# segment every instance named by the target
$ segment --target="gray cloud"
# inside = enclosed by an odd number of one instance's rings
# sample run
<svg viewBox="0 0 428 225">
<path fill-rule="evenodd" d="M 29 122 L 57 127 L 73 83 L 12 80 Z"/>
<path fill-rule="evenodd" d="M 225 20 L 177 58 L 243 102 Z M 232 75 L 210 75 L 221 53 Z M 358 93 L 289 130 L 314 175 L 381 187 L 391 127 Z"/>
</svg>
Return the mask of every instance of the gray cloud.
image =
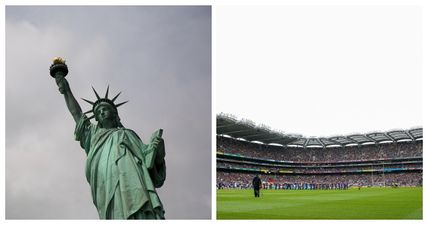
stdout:
<svg viewBox="0 0 428 225">
<path fill-rule="evenodd" d="M 94 99 L 91 84 L 102 94 L 110 83 L 110 95 L 123 91 L 118 101 L 131 101 L 118 109 L 124 126 L 136 131 L 145 142 L 153 131 L 163 127 L 167 151 L 167 179 L 163 187 L 157 190 L 165 206 L 167 219 L 211 218 L 211 7 L 171 7 L 97 7 L 93 6 L 81 7 L 54 7 L 50 6 L 30 7 L 8 6 L 6 10 L 6 219 L 98 219 L 84 174 L 85 154 L 73 137 L 74 122 L 48 70 L 52 57 L 61 56 L 66 58 L 70 71 L 67 77 L 76 98 Z M 84 111 L 90 106 L 79 100 Z"/>
</svg>

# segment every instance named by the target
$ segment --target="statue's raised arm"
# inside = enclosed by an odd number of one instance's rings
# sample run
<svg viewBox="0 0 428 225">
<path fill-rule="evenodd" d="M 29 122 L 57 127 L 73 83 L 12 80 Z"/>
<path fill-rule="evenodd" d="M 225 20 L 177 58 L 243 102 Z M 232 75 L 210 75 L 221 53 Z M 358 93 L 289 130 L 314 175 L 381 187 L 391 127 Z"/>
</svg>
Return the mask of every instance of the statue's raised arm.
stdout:
<svg viewBox="0 0 428 225">
<path fill-rule="evenodd" d="M 50 75 L 55 78 L 55 80 L 59 88 L 60 93 L 64 95 L 65 100 L 66 104 L 76 123 L 78 122 L 82 115 L 82 111 L 80 106 L 74 97 L 69 86 L 68 82 L 65 78 L 65 77 L 68 73 L 68 68 L 66 64 L 65 65 L 65 60 L 59 57 L 55 57 L 57 58 L 54 58 L 53 63 L 50 68 Z"/>
</svg>

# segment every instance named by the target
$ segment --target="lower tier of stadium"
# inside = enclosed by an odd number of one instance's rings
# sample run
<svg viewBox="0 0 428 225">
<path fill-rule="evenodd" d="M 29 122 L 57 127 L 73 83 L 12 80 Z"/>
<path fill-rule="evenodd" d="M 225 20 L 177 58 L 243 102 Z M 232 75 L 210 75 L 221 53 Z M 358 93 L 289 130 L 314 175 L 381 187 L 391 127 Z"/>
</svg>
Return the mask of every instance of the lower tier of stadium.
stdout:
<svg viewBox="0 0 428 225">
<path fill-rule="evenodd" d="M 290 189 L 290 185 L 294 189 L 343 189 L 340 187 L 371 187 L 375 186 L 382 187 L 393 187 L 397 186 L 404 187 L 413 187 L 422 186 L 422 171 L 416 171 L 402 172 L 390 171 L 392 172 L 387 172 L 348 174 L 298 175 L 259 174 L 263 184 L 263 188 L 272 189 Z M 228 188 L 236 188 L 241 189 L 252 188 L 252 180 L 257 173 L 245 173 L 233 172 L 217 171 L 217 189 Z M 324 188 L 327 184 L 328 188 Z"/>
</svg>

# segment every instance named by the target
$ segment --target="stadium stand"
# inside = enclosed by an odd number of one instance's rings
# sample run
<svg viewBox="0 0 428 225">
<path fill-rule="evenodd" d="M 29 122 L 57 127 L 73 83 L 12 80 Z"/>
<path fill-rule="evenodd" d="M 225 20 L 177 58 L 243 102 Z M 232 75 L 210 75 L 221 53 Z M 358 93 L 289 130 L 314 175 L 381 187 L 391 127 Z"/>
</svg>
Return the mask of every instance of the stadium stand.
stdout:
<svg viewBox="0 0 428 225">
<path fill-rule="evenodd" d="M 233 116 L 221 114 L 217 116 L 217 188 L 251 188 L 251 181 L 255 174 L 259 174 L 263 182 L 263 188 L 280 189 L 346 189 L 350 187 L 375 186 L 422 186 L 422 138 L 422 127 L 408 130 L 399 130 L 323 138 L 306 138 L 300 135 L 288 134 L 278 131 L 273 131 L 267 126 L 257 126 L 249 120 L 238 121 Z"/>
</svg>

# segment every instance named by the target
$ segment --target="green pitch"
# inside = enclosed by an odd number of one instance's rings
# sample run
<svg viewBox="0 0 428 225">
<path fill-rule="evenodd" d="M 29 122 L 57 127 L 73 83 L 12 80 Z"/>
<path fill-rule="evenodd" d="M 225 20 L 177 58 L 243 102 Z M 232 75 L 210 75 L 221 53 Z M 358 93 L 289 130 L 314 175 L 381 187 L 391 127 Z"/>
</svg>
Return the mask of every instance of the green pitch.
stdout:
<svg viewBox="0 0 428 225">
<path fill-rule="evenodd" d="M 254 198 L 253 190 L 217 190 L 217 219 L 422 219 L 422 187 L 415 188 L 369 188 L 342 190 L 261 190 L 261 198 Z"/>
</svg>

